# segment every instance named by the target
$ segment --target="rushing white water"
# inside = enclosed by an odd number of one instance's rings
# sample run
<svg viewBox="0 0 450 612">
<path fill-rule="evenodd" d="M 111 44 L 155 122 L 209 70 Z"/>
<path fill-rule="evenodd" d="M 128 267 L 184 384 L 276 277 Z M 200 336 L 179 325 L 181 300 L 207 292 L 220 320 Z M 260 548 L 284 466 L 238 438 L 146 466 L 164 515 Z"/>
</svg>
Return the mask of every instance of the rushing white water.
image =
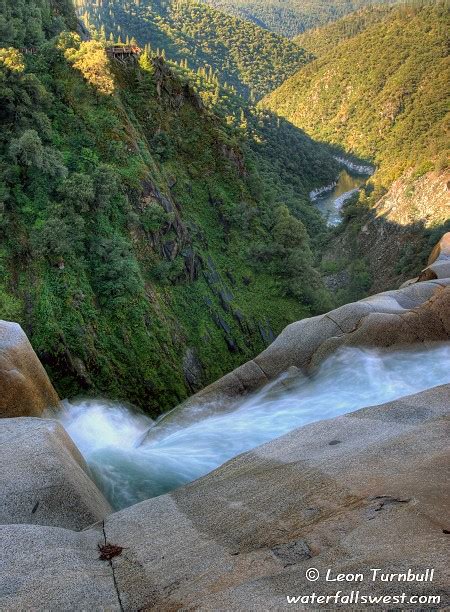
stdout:
<svg viewBox="0 0 450 612">
<path fill-rule="evenodd" d="M 152 420 L 126 406 L 102 400 L 90 400 L 65 402 L 65 407 L 58 417 L 86 459 L 97 482 L 115 508 L 121 508 L 168 491 L 207 473 L 234 456 L 310 422 L 337 416 L 367 406 L 379 404 L 441 384 L 450 383 L 450 343 L 431 348 L 391 352 L 356 349 L 346 349 L 328 358 L 312 378 L 287 374 L 257 393 L 242 400 L 229 412 L 209 417 L 178 429 L 172 429 L 160 439 L 141 445 L 145 432 L 154 425 Z"/>
</svg>

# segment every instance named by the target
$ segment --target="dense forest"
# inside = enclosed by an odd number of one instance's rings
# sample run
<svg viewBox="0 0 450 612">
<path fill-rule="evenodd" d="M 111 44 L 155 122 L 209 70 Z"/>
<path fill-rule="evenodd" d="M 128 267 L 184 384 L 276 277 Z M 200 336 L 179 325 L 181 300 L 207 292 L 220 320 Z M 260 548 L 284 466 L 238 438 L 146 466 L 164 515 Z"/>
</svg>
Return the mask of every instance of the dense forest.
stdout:
<svg viewBox="0 0 450 612">
<path fill-rule="evenodd" d="M 335 293 L 336 299 L 345 302 L 356 298 L 362 291 L 379 290 L 416 275 L 424 265 L 431 247 L 450 226 L 445 190 L 448 161 L 448 43 L 449 17 L 448 2 L 410 1 L 396 7 L 372 7 L 350 15 L 335 23 L 301 35 L 298 42 L 319 58 L 302 69 L 261 103 L 261 107 L 280 114 L 314 138 L 342 147 L 342 151 L 360 156 L 376 166 L 376 172 L 363 190 L 346 203 L 343 209 L 343 222 L 333 232 L 322 263 L 323 273 L 338 280 Z"/>
<path fill-rule="evenodd" d="M 315 56 L 316 58 L 329 51 L 344 40 L 352 38 L 370 26 L 378 24 L 384 19 L 388 19 L 390 14 L 396 8 L 387 4 L 378 4 L 361 9 L 323 27 L 309 30 L 294 38 L 295 42 Z"/>
<path fill-rule="evenodd" d="M 106 39 L 126 41 L 134 38 L 140 46 L 149 45 L 152 50 L 168 59 L 181 63 L 196 71 L 208 73 L 212 79 L 220 79 L 221 83 L 231 86 L 247 98 L 257 100 L 274 89 L 309 59 L 300 47 L 291 41 L 267 31 L 251 23 L 217 11 L 195 0 L 106 0 L 95 2 L 91 0 L 76 0 L 78 13 L 88 27 L 93 27 L 104 35 Z"/>
<path fill-rule="evenodd" d="M 3 128 L 0 140 L 0 318 L 21 322 L 62 397 L 88 391 L 124 398 L 156 414 L 179 402 L 191 392 L 256 354 L 289 322 L 330 308 L 331 300 L 315 267 L 320 236 L 326 236 L 323 221 L 301 194 L 336 175 L 336 166 L 326 148 L 264 110 L 259 115 L 260 131 L 256 134 L 242 111 L 238 126 L 211 111 L 182 75 L 189 68 L 171 67 L 158 55 L 146 52 L 123 61 L 109 59 L 101 36 L 89 39 L 76 33 L 78 25 L 71 5 L 61 0 L 50 5 L 44 0 L 3 2 L 0 24 L 0 111 Z M 270 149 L 294 137 L 300 148 L 291 168 L 282 169 L 288 183 L 270 163 Z M 269 138 L 276 127 L 279 140 Z"/>
<path fill-rule="evenodd" d="M 84 390 L 124 398 L 157 414 L 263 349 L 287 323 L 325 310 L 336 304 L 360 297 L 371 287 L 364 257 L 353 256 L 349 286 L 332 296 L 321 279 L 337 266 L 320 260 L 331 234 L 307 195 L 312 189 L 334 181 L 340 167 L 334 157 L 344 151 L 374 162 L 378 168 L 370 187 L 375 195 L 410 167 L 418 173 L 444 167 L 447 15 L 444 3 L 414 7 L 368 9 L 304 36 L 305 51 L 280 37 L 190 0 L 127 5 L 122 2 L 78 5 L 78 10 L 89 30 L 81 26 L 69 1 L 3 1 L 0 19 L 0 99 L 3 130 L 0 139 L 0 317 L 21 322 L 62 396 L 70 396 Z M 115 60 L 107 49 L 113 44 L 134 43 L 135 36 L 143 53 Z M 252 103 L 300 66 L 300 70 L 258 105 Z M 343 212 L 347 223 L 352 214 L 352 205 Z"/>
<path fill-rule="evenodd" d="M 288 37 L 293 37 L 312 28 L 317 28 L 370 4 L 379 4 L 384 1 L 390 3 L 397 0 L 263 0 L 203 0 L 208 4 L 220 10 L 253 22 L 259 26 Z"/>
<path fill-rule="evenodd" d="M 368 12 L 367 27 L 360 28 L 362 15 L 353 16 L 343 21 L 346 29 L 351 30 L 351 24 L 355 23 L 357 35 L 336 37 L 339 26 L 325 28 L 314 35 L 312 46 L 320 57 L 290 78 L 277 90 L 263 100 L 262 106 L 281 115 L 314 137 L 343 147 L 348 151 L 375 162 L 378 169 L 375 178 L 377 183 L 387 187 L 409 167 L 425 170 L 445 165 L 447 141 L 448 44 L 449 16 L 448 3 L 439 1 L 406 4 L 389 12 L 379 11 L 379 19 L 372 20 L 374 13 Z"/>
<path fill-rule="evenodd" d="M 252 24 L 211 9 L 193 0 L 126 3 L 122 0 L 97 4 L 87 0 L 79 0 L 78 11 L 80 17 L 96 38 L 102 40 L 104 44 L 138 42 L 151 54 L 163 57 L 180 80 L 195 89 L 205 106 L 224 118 L 228 125 L 237 128 L 244 137 L 243 146 L 269 185 L 277 185 L 274 197 L 279 198 L 304 221 L 311 224 L 313 240 L 319 245 L 323 235 L 319 214 L 310 206 L 308 195 L 312 184 L 320 185 L 334 178 L 339 170 L 329 147 L 320 146 L 288 122 L 268 111 L 258 109 L 254 104 L 264 91 L 271 90 L 289 74 L 313 57 L 282 37 L 276 36 Z"/>
</svg>

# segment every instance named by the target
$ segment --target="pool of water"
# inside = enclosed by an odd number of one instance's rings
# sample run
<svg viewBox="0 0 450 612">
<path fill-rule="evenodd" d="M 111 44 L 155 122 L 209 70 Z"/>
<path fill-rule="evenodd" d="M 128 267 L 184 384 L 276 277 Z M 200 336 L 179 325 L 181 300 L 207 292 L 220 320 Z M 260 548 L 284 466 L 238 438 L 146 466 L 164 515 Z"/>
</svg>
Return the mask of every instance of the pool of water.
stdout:
<svg viewBox="0 0 450 612">
<path fill-rule="evenodd" d="M 150 418 L 127 406 L 102 399 L 67 401 L 57 417 L 64 426 L 84 456 L 97 483 L 114 507 L 118 509 L 164 493 L 204 475 L 233 457 L 305 424 L 351 412 L 367 406 L 379 404 L 441 384 L 450 383 L 450 342 L 433 348 L 391 352 L 351 348 L 340 351 L 324 362 L 314 376 L 308 378 L 301 375 L 284 375 L 255 394 L 242 398 L 231 412 L 215 414 L 188 425 L 177 424 L 157 440 L 141 443 L 150 427 L 159 427 Z"/>
<path fill-rule="evenodd" d="M 368 176 L 358 175 L 353 175 L 344 169 L 340 174 L 336 184 L 332 189 L 317 196 L 314 200 L 314 204 L 327 220 L 327 224 L 331 226 L 337 225 L 341 220 L 341 209 L 344 203 L 350 198 L 364 185 L 367 180 Z"/>
</svg>

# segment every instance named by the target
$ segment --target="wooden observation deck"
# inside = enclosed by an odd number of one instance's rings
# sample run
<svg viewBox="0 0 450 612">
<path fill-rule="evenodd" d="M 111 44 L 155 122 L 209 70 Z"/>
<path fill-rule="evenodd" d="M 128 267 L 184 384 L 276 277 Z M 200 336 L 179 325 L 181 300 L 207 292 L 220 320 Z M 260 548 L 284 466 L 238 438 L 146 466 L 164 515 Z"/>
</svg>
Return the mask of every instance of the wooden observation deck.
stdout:
<svg viewBox="0 0 450 612">
<path fill-rule="evenodd" d="M 129 58 L 133 58 L 139 56 L 141 53 L 141 48 L 135 45 L 115 45 L 106 47 L 106 52 L 109 57 L 115 59 L 121 60 L 125 60 Z"/>
</svg>

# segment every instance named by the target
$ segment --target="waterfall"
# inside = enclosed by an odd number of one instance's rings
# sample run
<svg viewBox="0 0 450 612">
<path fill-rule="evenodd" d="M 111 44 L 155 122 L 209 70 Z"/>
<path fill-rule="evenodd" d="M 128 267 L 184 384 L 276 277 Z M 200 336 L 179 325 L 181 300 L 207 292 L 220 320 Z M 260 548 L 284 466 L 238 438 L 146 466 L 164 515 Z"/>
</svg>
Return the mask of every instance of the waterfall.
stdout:
<svg viewBox="0 0 450 612">
<path fill-rule="evenodd" d="M 413 350 L 385 351 L 356 348 L 343 349 L 326 360 L 312 377 L 287 373 L 258 392 L 240 399 L 232 412 L 218 413 L 186 426 L 173 427 L 164 437 L 145 444 L 140 444 L 148 427 L 159 427 L 150 418 L 128 406 L 104 400 L 88 400 L 66 401 L 62 410 L 57 416 L 81 451 L 90 467 L 94 478 L 115 508 L 121 508 L 166 492 L 206 474 L 232 457 L 313 421 L 330 418 L 368 406 L 384 403 L 441 384 L 450 383 L 450 344 L 446 343 L 427 349 L 421 347 Z"/>
</svg>

